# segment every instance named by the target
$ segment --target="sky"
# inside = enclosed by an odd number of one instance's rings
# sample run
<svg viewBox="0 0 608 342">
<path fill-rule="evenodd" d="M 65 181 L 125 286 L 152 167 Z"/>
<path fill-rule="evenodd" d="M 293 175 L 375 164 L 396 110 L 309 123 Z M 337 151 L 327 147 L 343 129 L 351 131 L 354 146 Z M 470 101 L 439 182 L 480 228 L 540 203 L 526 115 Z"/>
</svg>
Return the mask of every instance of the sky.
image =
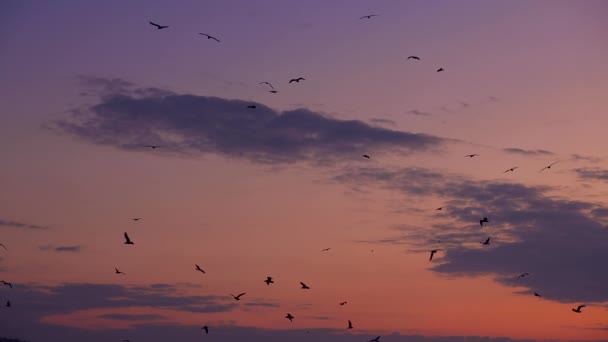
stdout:
<svg viewBox="0 0 608 342">
<path fill-rule="evenodd" d="M 0 244 L 0 279 L 13 285 L 0 287 L 0 336 L 39 342 L 80 341 L 243 341 L 367 341 L 380 335 L 380 341 L 608 341 L 608 248 L 608 155 L 605 150 L 608 100 L 608 1 L 585 1 L 337 1 L 247 0 L 187 1 L 4 1 L 0 2 Z M 149 21 L 170 26 L 159 31 Z M 135 245 L 124 245 L 126 231 Z M 246 292 L 238 302 L 230 296 Z M 219 43 L 197 33 L 218 37 Z M 571 310 L 585 304 L 580 314 Z"/>
</svg>

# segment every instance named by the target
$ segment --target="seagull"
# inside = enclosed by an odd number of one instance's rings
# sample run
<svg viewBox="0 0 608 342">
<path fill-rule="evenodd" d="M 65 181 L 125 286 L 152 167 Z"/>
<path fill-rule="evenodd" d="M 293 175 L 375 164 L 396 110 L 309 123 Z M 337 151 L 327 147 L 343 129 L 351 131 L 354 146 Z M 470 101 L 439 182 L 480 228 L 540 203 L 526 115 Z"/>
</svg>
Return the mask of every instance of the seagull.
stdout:
<svg viewBox="0 0 608 342">
<path fill-rule="evenodd" d="M 342 306 L 348 303 L 346 302 L 348 301 L 343 301 L 345 302 L 341 302 L 338 304 Z"/>
<path fill-rule="evenodd" d="M 271 90 L 268 92 L 276 94 L 277 93 L 279 92 L 276 90 Z"/>
<path fill-rule="evenodd" d="M 269 85 L 272 89 L 275 89 L 270 82 L 266 81 L 262 82 L 259 82 L 259 84 L 265 84 Z"/>
<path fill-rule="evenodd" d="M 346 329 L 353 329 L 353 326 L 351 321 L 349 319 L 348 322 L 348 328 Z"/>
<path fill-rule="evenodd" d="M 442 68 L 440 68 L 436 71 L 439 72 L 446 70 L 445 69 L 441 67 Z"/>
<path fill-rule="evenodd" d="M 489 223 L 489 221 L 487 217 L 485 217 L 479 221 L 481 227 L 482 226 L 483 226 L 484 221 L 485 223 Z"/>
<path fill-rule="evenodd" d="M 586 305 L 579 305 L 576 309 L 572 308 L 572 311 L 577 313 L 581 313 L 581 311 L 582 313 L 581 308 L 586 307 Z"/>
<path fill-rule="evenodd" d="M 247 107 L 247 108 L 251 109 L 255 109 L 258 108 L 254 105 L 250 105 L 248 106 Z"/>
<path fill-rule="evenodd" d="M 379 342 L 380 338 L 380 336 L 377 337 L 368 341 L 369 342 Z"/>
<path fill-rule="evenodd" d="M 366 154 L 365 154 L 361 156 L 368 159 L 370 159 L 370 156 Z"/>
<path fill-rule="evenodd" d="M 310 289 L 310 287 L 305 284 L 306 283 L 300 282 L 301 286 L 301 289 Z"/>
<path fill-rule="evenodd" d="M 326 249 L 322 249 L 322 252 L 328 251 L 332 248 L 324 248 Z"/>
<path fill-rule="evenodd" d="M 551 167 L 552 166 L 558 163 L 559 162 L 555 162 L 545 167 L 538 172 L 540 172 L 544 171 L 546 169 L 550 169 Z"/>
<path fill-rule="evenodd" d="M 140 218 L 134 218 L 131 220 L 136 221 L 138 221 L 142 219 Z"/>
<path fill-rule="evenodd" d="M 6 251 L 7 249 L 7 248 L 4 244 L 0 244 L 0 246 L 2 246 Z"/>
<path fill-rule="evenodd" d="M 218 42 L 220 42 L 220 40 L 210 35 L 203 33 L 199 33 L 199 35 L 202 35 L 207 37 L 207 39 L 212 39 Z"/>
<path fill-rule="evenodd" d="M 300 78 L 292 79 L 288 82 L 290 83 L 294 82 L 298 83 L 302 80 L 304 80 L 306 79 L 302 77 L 298 77 Z"/>
<path fill-rule="evenodd" d="M 514 172 L 514 170 L 515 170 L 519 167 L 513 167 L 509 169 L 508 169 L 502 173 L 510 172 Z"/>
<path fill-rule="evenodd" d="M 127 233 L 125 231 L 124 235 L 126 242 L 125 240 L 124 244 L 134 245 L 134 242 L 131 241 Z"/>
<path fill-rule="evenodd" d="M 439 207 L 434 210 L 442 210 L 443 208 L 444 207 Z"/>
<path fill-rule="evenodd" d="M 434 254 L 438 252 L 439 251 L 444 251 L 441 249 L 435 249 L 430 251 L 431 255 L 430 253 L 430 257 L 429 261 L 432 261 Z"/>
<path fill-rule="evenodd" d="M 126 275 L 124 272 L 120 271 L 116 268 L 115 269 L 115 274 L 119 274 Z"/>
<path fill-rule="evenodd" d="M 365 19 L 363 18 L 371 19 L 373 17 L 378 16 L 380 15 L 374 14 L 370 15 L 368 15 L 360 17 L 359 19 Z"/>
<path fill-rule="evenodd" d="M 271 285 L 269 284 L 274 283 L 273 278 L 269 276 L 268 276 L 266 280 L 264 281 L 267 285 Z"/>
<path fill-rule="evenodd" d="M 478 154 L 477 154 L 468 154 L 470 155 L 465 155 L 465 157 L 474 158 L 472 157 L 479 156 Z"/>
<path fill-rule="evenodd" d="M 483 242 L 480 243 L 484 245 L 489 245 L 490 243 L 490 237 L 489 237 Z"/>
<path fill-rule="evenodd" d="M 200 329 L 203 329 L 207 335 L 209 333 L 208 326 L 204 325 L 206 326 L 204 326 Z"/>
<path fill-rule="evenodd" d="M 534 292 L 534 296 L 539 297 L 543 297 L 541 295 L 536 292 Z"/>
<path fill-rule="evenodd" d="M 150 21 L 149 23 L 154 26 L 158 28 L 156 29 L 160 29 L 158 30 L 167 28 L 170 26 L 165 26 L 154 23 Z"/>
<path fill-rule="evenodd" d="M 157 147 L 162 147 L 158 145 L 146 145 L 143 147 L 148 147 L 154 149 L 159 148 Z"/>
<path fill-rule="evenodd" d="M 239 298 L 247 293 L 245 292 L 240 294 L 236 296 L 235 296 L 231 294 L 231 295 L 234 299 L 238 301 L 239 300 L 241 299 Z"/>
<path fill-rule="evenodd" d="M 518 279 L 522 278 L 526 276 L 531 275 L 527 272 L 521 274 L 516 278 Z"/>
<path fill-rule="evenodd" d="M 415 56 L 411 56 L 407 57 L 408 61 L 410 59 L 418 60 L 421 60 L 419 57 Z"/>
<path fill-rule="evenodd" d="M 293 316 L 289 313 L 284 317 L 290 320 L 291 321 L 293 321 L 294 317 L 295 316 Z"/>
<path fill-rule="evenodd" d="M 13 287 L 12 284 L 12 283 L 2 280 L 0 282 L 4 283 L 2 284 L 8 286 L 11 288 Z"/>
<path fill-rule="evenodd" d="M 198 271 L 202 272 L 203 274 L 207 273 L 197 264 L 195 264 L 195 270 Z"/>
</svg>

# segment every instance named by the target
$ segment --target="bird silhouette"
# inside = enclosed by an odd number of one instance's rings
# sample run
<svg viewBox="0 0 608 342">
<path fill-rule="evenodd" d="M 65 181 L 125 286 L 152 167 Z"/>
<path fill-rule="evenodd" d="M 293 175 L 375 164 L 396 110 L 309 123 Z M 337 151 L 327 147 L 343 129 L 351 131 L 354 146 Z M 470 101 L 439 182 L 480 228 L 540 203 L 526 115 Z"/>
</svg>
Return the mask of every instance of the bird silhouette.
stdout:
<svg viewBox="0 0 608 342">
<path fill-rule="evenodd" d="M 143 147 L 148 147 L 154 149 L 161 147 L 162 146 L 156 145 L 146 145 Z"/>
<path fill-rule="evenodd" d="M 434 210 L 442 210 L 443 208 L 444 207 L 439 207 Z"/>
<path fill-rule="evenodd" d="M 134 218 L 131 220 L 136 221 L 138 221 L 142 219 L 140 218 Z"/>
<path fill-rule="evenodd" d="M 435 249 L 430 251 L 430 256 L 429 261 L 432 261 L 434 254 L 435 254 L 439 251 L 444 251 L 441 249 Z"/>
<path fill-rule="evenodd" d="M 267 81 L 262 81 L 264 82 L 259 82 L 259 84 L 265 84 L 269 85 L 272 89 L 275 89 L 271 83 Z"/>
<path fill-rule="evenodd" d="M 539 297 L 543 297 L 541 295 L 536 292 L 534 292 L 534 296 Z"/>
<path fill-rule="evenodd" d="M 360 19 L 365 19 L 363 18 L 371 19 L 373 17 L 378 16 L 380 15 L 374 14 L 370 15 L 366 15 L 359 18 Z"/>
<path fill-rule="evenodd" d="M 150 24 L 156 27 L 160 30 L 161 29 L 169 28 L 169 26 L 165 26 L 157 24 L 153 22 L 149 21 Z"/>
<path fill-rule="evenodd" d="M 268 92 L 276 94 L 277 93 L 279 92 L 276 90 L 271 90 Z"/>
<path fill-rule="evenodd" d="M 119 274 L 126 275 L 124 272 L 120 271 L 116 268 L 115 269 L 115 274 Z"/>
<path fill-rule="evenodd" d="M 343 301 L 345 302 L 341 302 L 338 304 L 342 306 L 348 303 L 346 302 L 348 301 Z"/>
<path fill-rule="evenodd" d="M 539 171 L 539 173 L 545 170 L 545 169 L 549 169 L 554 165 L 558 163 L 559 162 L 555 162 L 551 164 L 547 166 L 546 166 Z"/>
<path fill-rule="evenodd" d="M 11 307 L 11 303 L 9 299 L 6 303 L 6 307 Z"/>
<path fill-rule="evenodd" d="M 6 250 L 8 250 L 6 246 L 4 244 L 0 244 L 0 246 L 4 248 Z"/>
<path fill-rule="evenodd" d="M 9 286 L 9 288 L 12 288 L 13 287 L 12 283 L 2 280 L 0 282 L 4 284 L 3 285 Z"/>
<path fill-rule="evenodd" d="M 480 243 L 484 245 L 489 245 L 490 243 L 490 237 L 489 237 L 483 242 Z"/>
<path fill-rule="evenodd" d="M 380 336 L 377 337 L 368 341 L 369 342 L 379 342 L 380 338 Z"/>
<path fill-rule="evenodd" d="M 416 56 L 410 56 L 406 58 L 409 59 L 407 60 L 412 59 L 416 60 L 420 60 L 422 59 Z"/>
<path fill-rule="evenodd" d="M 266 280 L 264 281 L 267 285 L 271 285 L 269 284 L 274 283 L 273 278 L 269 276 L 268 276 Z"/>
<path fill-rule="evenodd" d="M 437 72 L 441 72 L 445 70 L 445 69 L 441 67 L 441 68 L 438 69 Z"/>
<path fill-rule="evenodd" d="M 197 264 L 195 264 L 195 270 L 200 272 L 204 274 L 207 273 Z"/>
<path fill-rule="evenodd" d="M 244 292 L 240 294 L 236 296 L 235 296 L 231 294 L 231 295 L 234 299 L 238 301 L 239 300 L 241 299 L 239 298 L 246 294 L 246 292 Z"/>
<path fill-rule="evenodd" d="M 298 83 L 302 80 L 305 80 L 305 78 L 301 77 L 293 79 L 292 79 L 287 83 L 291 83 L 294 82 Z"/>
<path fill-rule="evenodd" d="M 321 250 L 323 252 L 331 250 L 331 248 L 325 248 Z"/>
<path fill-rule="evenodd" d="M 470 155 L 465 155 L 465 157 L 474 158 L 472 157 L 479 156 L 478 154 L 477 154 L 468 154 Z"/>
<path fill-rule="evenodd" d="M 305 284 L 306 283 L 300 282 L 301 286 L 301 289 L 310 289 L 310 287 Z"/>
<path fill-rule="evenodd" d="M 348 322 L 348 328 L 346 329 L 353 329 L 353 326 L 351 321 L 349 319 Z"/>
<path fill-rule="evenodd" d="M 365 154 L 361 156 L 368 159 L 371 159 L 369 155 Z"/>
<path fill-rule="evenodd" d="M 484 221 L 485 223 L 489 223 L 489 219 L 486 217 L 485 217 L 479 221 L 481 227 L 482 226 L 483 226 Z"/>
<path fill-rule="evenodd" d="M 522 278 L 526 276 L 531 275 L 527 272 L 521 274 L 516 278 L 518 279 Z"/>
<path fill-rule="evenodd" d="M 576 309 L 572 308 L 572 311 L 577 313 L 581 313 L 582 312 L 581 309 L 587 306 L 585 305 L 579 305 Z"/>
<path fill-rule="evenodd" d="M 134 242 L 130 240 L 130 239 L 127 233 L 125 231 L 124 236 L 125 240 L 124 244 L 133 245 L 134 245 Z"/>
<path fill-rule="evenodd" d="M 255 109 L 258 108 L 254 105 L 250 105 L 248 106 L 247 107 L 247 108 L 251 109 Z"/>
<path fill-rule="evenodd" d="M 290 320 L 292 322 L 294 318 L 294 316 L 293 316 L 289 313 L 284 317 Z"/>
<path fill-rule="evenodd" d="M 506 170 L 502 173 L 513 172 L 515 172 L 513 171 L 519 168 L 517 167 L 513 167 L 511 168 Z"/>
<path fill-rule="evenodd" d="M 220 42 L 220 40 L 215 37 L 212 36 L 204 33 L 199 33 L 199 35 L 202 35 L 207 37 L 207 39 L 212 39 L 218 42 Z"/>
<path fill-rule="evenodd" d="M 207 334 L 209 333 L 208 326 L 206 326 L 206 325 L 201 328 L 201 329 L 205 331 L 206 335 Z"/>
</svg>

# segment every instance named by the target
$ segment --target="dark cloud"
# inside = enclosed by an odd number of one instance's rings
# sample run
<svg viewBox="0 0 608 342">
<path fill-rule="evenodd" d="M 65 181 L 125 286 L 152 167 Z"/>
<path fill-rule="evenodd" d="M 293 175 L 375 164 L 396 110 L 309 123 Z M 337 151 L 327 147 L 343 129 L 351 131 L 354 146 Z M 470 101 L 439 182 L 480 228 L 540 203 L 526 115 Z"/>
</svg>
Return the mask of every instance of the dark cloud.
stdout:
<svg viewBox="0 0 608 342">
<path fill-rule="evenodd" d="M 7 220 L 0 219 L 0 227 L 12 227 L 16 228 L 25 229 L 39 230 L 48 229 L 48 227 L 31 224 Z"/>
<path fill-rule="evenodd" d="M 596 168 L 576 168 L 575 171 L 579 178 L 587 180 L 591 180 L 608 181 L 608 170 L 604 169 Z"/>
<path fill-rule="evenodd" d="M 369 121 L 375 124 L 380 125 L 384 124 L 394 126 L 396 125 L 396 122 L 392 120 L 383 118 L 374 118 Z"/>
<path fill-rule="evenodd" d="M 164 146 L 158 152 L 171 151 L 177 153 L 215 153 L 227 156 L 243 157 L 256 162 L 277 164 L 301 161 L 310 161 L 325 163 L 360 155 L 361 151 L 388 151 L 407 154 L 440 148 L 448 140 L 427 134 L 398 131 L 369 125 L 361 121 L 335 119 L 303 108 L 280 112 L 261 104 L 248 101 L 174 93 L 151 88 L 135 88 L 128 83 L 117 80 L 102 81 L 96 79 L 88 82 L 98 83 L 111 91 L 102 92 L 100 102 L 86 109 L 74 112 L 71 118 L 54 122 L 52 127 L 96 144 L 109 145 L 128 150 L 146 150 L 141 145 L 156 144 Z M 254 103 L 258 107 L 253 110 L 246 107 Z"/>
<path fill-rule="evenodd" d="M 544 298 L 561 302 L 585 302 L 590 303 L 608 301 L 608 273 L 599 271 L 608 257 L 608 229 L 604 223 L 608 208 L 598 204 L 555 197 L 556 188 L 487 181 L 474 181 L 458 175 L 445 174 L 423 169 L 411 169 L 351 168 L 333 179 L 359 186 L 374 185 L 403 192 L 407 197 L 418 196 L 439 195 L 443 197 L 445 209 L 428 217 L 430 223 L 422 229 L 411 227 L 402 228 L 401 235 L 369 241 L 394 244 L 406 242 L 417 248 L 437 246 L 433 241 L 438 240 L 447 248 L 441 263 L 437 263 L 432 270 L 447 275 L 493 275 L 499 283 L 514 286 L 523 286 L 542 294 Z M 514 277 L 524 271 L 534 275 L 518 281 Z M 478 220 L 485 216 L 489 217 L 490 223 L 480 227 Z M 480 242 L 491 235 L 491 246 L 481 246 Z"/>
<path fill-rule="evenodd" d="M 597 163 L 603 160 L 601 159 L 603 158 L 589 156 L 585 156 L 577 154 L 572 154 L 570 159 L 574 161 L 584 161 L 593 163 Z"/>
<path fill-rule="evenodd" d="M 519 148 L 505 148 L 501 151 L 512 154 L 516 154 L 526 156 L 553 156 L 554 154 L 553 152 L 541 149 L 532 150 L 528 150 Z"/>
<path fill-rule="evenodd" d="M 61 246 L 55 247 L 51 245 L 46 245 L 42 246 L 39 246 L 39 249 L 45 251 L 51 250 L 57 252 L 79 252 L 81 251 L 83 247 L 78 245 L 70 246 Z"/>
<path fill-rule="evenodd" d="M 121 314 L 115 313 L 113 314 L 106 314 L 98 316 L 100 318 L 116 320 L 139 321 L 145 321 L 156 320 L 166 318 L 166 316 L 155 314 L 143 314 L 139 315 L 129 314 Z"/>
</svg>

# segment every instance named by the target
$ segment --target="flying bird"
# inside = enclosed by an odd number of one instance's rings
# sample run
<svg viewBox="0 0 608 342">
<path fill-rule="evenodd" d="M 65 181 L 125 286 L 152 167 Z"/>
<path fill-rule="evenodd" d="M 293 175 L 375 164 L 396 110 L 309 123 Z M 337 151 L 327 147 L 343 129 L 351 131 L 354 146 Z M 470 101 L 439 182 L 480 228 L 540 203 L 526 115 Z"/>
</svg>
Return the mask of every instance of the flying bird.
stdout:
<svg viewBox="0 0 608 342">
<path fill-rule="evenodd" d="M 279 92 L 276 90 L 271 90 L 268 92 L 276 94 L 277 93 Z"/>
<path fill-rule="evenodd" d="M 342 306 L 348 303 L 346 302 L 348 301 L 343 301 L 345 302 L 341 302 L 338 304 Z"/>
<path fill-rule="evenodd" d="M 6 307 L 11 307 L 11 303 L 10 300 L 6 302 Z"/>
<path fill-rule="evenodd" d="M 442 68 L 440 68 L 436 71 L 439 72 L 446 70 L 445 69 L 441 67 Z"/>
<path fill-rule="evenodd" d="M 379 342 L 380 338 L 380 336 L 377 337 L 368 341 L 369 342 Z"/>
<path fill-rule="evenodd" d="M 481 227 L 482 226 L 483 226 L 484 221 L 485 223 L 489 223 L 489 219 L 486 217 L 485 217 L 479 221 Z"/>
<path fill-rule="evenodd" d="M 432 261 L 434 254 L 435 254 L 439 251 L 444 251 L 441 249 L 435 249 L 430 251 L 430 256 L 429 261 Z"/>
<path fill-rule="evenodd" d="M 195 264 L 195 270 L 198 271 L 199 271 L 204 274 L 207 273 L 197 264 Z"/>
<path fill-rule="evenodd" d="M 125 231 L 124 236 L 124 237 L 126 241 L 125 240 L 124 244 L 134 245 L 134 242 L 131 241 L 127 233 Z"/>
<path fill-rule="evenodd" d="M 577 313 L 581 313 L 582 311 L 580 310 L 584 307 L 586 307 L 586 305 L 579 305 L 576 309 L 572 308 L 572 311 Z"/>
<path fill-rule="evenodd" d="M 321 250 L 323 251 L 322 252 L 328 251 L 332 248 L 325 248 Z"/>
<path fill-rule="evenodd" d="M 521 274 L 516 278 L 518 279 L 522 278 L 526 276 L 531 275 L 527 272 Z"/>
<path fill-rule="evenodd" d="M 158 28 L 156 29 L 160 29 L 158 30 L 167 28 L 170 26 L 166 26 L 160 25 L 150 21 L 149 23 L 154 26 Z"/>
<path fill-rule="evenodd" d="M 269 284 L 274 283 L 273 278 L 269 276 L 268 276 L 266 280 L 264 281 L 267 285 L 271 285 Z"/>
<path fill-rule="evenodd" d="M 351 321 L 349 319 L 348 322 L 348 328 L 346 329 L 353 329 L 353 326 Z"/>
<path fill-rule="evenodd" d="M 294 316 L 293 316 L 289 313 L 284 317 L 290 320 L 292 322 L 294 318 Z"/>
<path fill-rule="evenodd" d="M 538 172 L 541 172 L 545 170 L 545 169 L 549 169 L 554 165 L 558 163 L 559 162 L 555 162 L 551 164 L 547 166 L 546 166 L 542 169 Z"/>
<path fill-rule="evenodd" d="M 371 19 L 373 17 L 378 16 L 380 15 L 374 14 L 370 15 L 368 15 L 360 17 L 359 19 L 365 19 L 363 18 Z"/>
<path fill-rule="evenodd" d="M 231 294 L 231 295 L 234 299 L 238 301 L 239 300 L 241 299 L 239 298 L 247 293 L 245 292 L 240 294 L 236 296 L 235 296 Z"/>
<path fill-rule="evenodd" d="M 543 297 L 541 295 L 536 292 L 534 292 L 534 296 L 539 297 Z"/>
<path fill-rule="evenodd" d="M 203 33 L 199 33 L 199 35 L 202 35 L 207 37 L 207 39 L 212 39 L 218 42 L 220 42 L 220 40 L 210 35 Z"/>
<path fill-rule="evenodd" d="M 468 154 L 470 155 L 465 155 L 465 157 L 474 158 L 472 157 L 479 156 L 478 154 L 477 154 Z"/>
<path fill-rule="evenodd" d="M 310 289 L 310 287 L 305 284 L 306 283 L 300 282 L 301 286 L 301 289 Z"/>
<path fill-rule="evenodd" d="M 365 154 L 361 156 L 368 159 L 371 159 L 369 155 Z"/>
<path fill-rule="evenodd" d="M 2 284 L 8 286 L 11 288 L 13 287 L 12 284 L 12 283 L 2 280 L 0 282 L 4 283 Z"/>
<path fill-rule="evenodd" d="M 490 237 L 489 237 L 483 242 L 480 243 L 484 245 L 489 245 L 490 243 Z"/>
<path fill-rule="evenodd" d="M 262 81 L 264 82 L 259 82 L 259 84 L 265 84 L 269 85 L 272 89 L 275 89 L 270 82 L 266 81 Z"/>
<path fill-rule="evenodd" d="M 162 146 L 156 145 L 146 145 L 143 147 L 148 147 L 154 149 L 161 147 Z"/>
<path fill-rule="evenodd" d="M 410 59 L 418 60 L 421 60 L 419 57 L 415 56 L 411 56 L 407 57 L 408 61 Z"/>
<path fill-rule="evenodd" d="M 134 218 L 131 220 L 136 221 L 138 221 L 142 219 L 140 218 Z"/>
<path fill-rule="evenodd" d="M 444 209 L 441 207 L 439 207 L 434 210 L 440 210 Z"/>
<path fill-rule="evenodd" d="M 115 269 L 115 274 L 119 274 L 126 275 L 124 272 L 120 271 L 116 268 Z"/>
<path fill-rule="evenodd" d="M 4 248 L 6 251 L 7 249 L 7 248 L 4 244 L 0 244 L 0 246 Z"/>
<path fill-rule="evenodd" d="M 247 108 L 251 109 L 255 109 L 258 108 L 254 105 L 250 105 L 248 106 L 247 107 Z"/>
<path fill-rule="evenodd" d="M 302 77 L 298 77 L 300 78 L 292 79 L 287 83 L 291 83 L 294 82 L 298 83 L 302 80 L 304 80 L 306 79 Z"/>
<path fill-rule="evenodd" d="M 209 333 L 208 326 L 206 326 L 206 325 L 201 328 L 201 329 L 205 331 L 206 335 L 207 334 Z"/>
<path fill-rule="evenodd" d="M 513 167 L 511 168 L 506 170 L 502 173 L 513 172 L 515 172 L 513 171 L 519 168 L 517 167 Z"/>
</svg>

